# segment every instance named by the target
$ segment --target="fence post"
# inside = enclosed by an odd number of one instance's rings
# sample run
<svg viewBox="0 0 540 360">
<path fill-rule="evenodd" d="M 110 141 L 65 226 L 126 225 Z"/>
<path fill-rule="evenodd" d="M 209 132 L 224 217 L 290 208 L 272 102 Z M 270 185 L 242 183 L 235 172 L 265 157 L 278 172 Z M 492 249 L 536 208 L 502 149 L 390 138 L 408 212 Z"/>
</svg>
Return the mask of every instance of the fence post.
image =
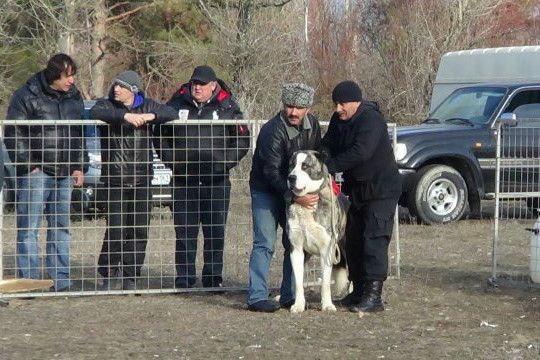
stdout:
<svg viewBox="0 0 540 360">
<path fill-rule="evenodd" d="M 396 275 L 397 279 L 400 279 L 400 247 L 399 224 L 399 203 L 396 207 L 394 218 L 394 230 L 396 246 L 396 260 L 395 258 Z M 393 144 L 394 154 L 397 147 L 397 128 L 396 124 L 390 124 L 394 126 L 392 126 L 393 135 L 392 140 L 393 138 Z"/>
<path fill-rule="evenodd" d="M 3 273 L 4 269 L 3 268 L 3 231 L 4 233 L 3 224 L 3 215 L 4 203 L 3 204 L 4 195 L 3 197 L 4 191 L 4 186 L 2 186 L 2 190 L 0 192 L 0 283 L 3 279 Z M 0 140 L 3 144 L 3 122 L 4 121 L 0 120 Z M 3 148 L 0 156 L 4 156 L 3 152 Z M 4 174 L 4 178 L 6 176 L 5 172 Z"/>
<path fill-rule="evenodd" d="M 500 120 L 497 125 L 496 155 L 495 180 L 495 199 L 494 222 L 494 231 L 492 251 L 492 273 L 491 282 L 495 282 L 497 277 L 497 249 L 499 233 L 499 219 L 500 215 L 499 206 L 500 179 L 500 171 L 501 143 L 501 133 L 502 123 Z"/>
<path fill-rule="evenodd" d="M 261 126 L 260 124 L 260 120 L 250 120 L 252 127 L 251 126 L 252 131 L 251 138 L 252 144 L 251 148 L 252 154 L 253 156 L 255 152 L 256 143 L 260 130 Z"/>
</svg>

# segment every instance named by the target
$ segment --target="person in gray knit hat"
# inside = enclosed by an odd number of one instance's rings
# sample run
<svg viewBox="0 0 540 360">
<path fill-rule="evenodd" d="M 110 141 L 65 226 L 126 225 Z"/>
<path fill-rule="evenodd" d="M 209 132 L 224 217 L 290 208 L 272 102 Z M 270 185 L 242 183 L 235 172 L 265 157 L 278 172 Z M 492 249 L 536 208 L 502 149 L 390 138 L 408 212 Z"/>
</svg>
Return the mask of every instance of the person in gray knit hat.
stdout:
<svg viewBox="0 0 540 360">
<path fill-rule="evenodd" d="M 143 90 L 143 85 L 141 77 L 134 71 L 130 70 L 121 72 L 115 79 L 114 83 L 122 86 L 126 88 L 132 92 L 132 93 L 136 94 Z"/>
<path fill-rule="evenodd" d="M 130 70 L 121 72 L 114 78 L 107 98 L 101 99 L 90 109 L 90 118 L 104 121 L 107 125 L 100 125 L 102 166 L 101 171 L 101 180 L 104 185 L 103 191 L 107 200 L 106 229 L 98 262 L 98 271 L 104 278 L 100 290 L 116 290 L 121 278 L 121 290 L 136 290 L 137 286 L 144 287 L 144 282 L 140 280 L 141 268 L 144 262 L 151 215 L 151 188 L 153 154 L 152 149 L 153 125 L 177 119 L 178 115 L 174 109 L 146 97 L 143 91 L 143 82 L 136 72 Z"/>
<path fill-rule="evenodd" d="M 294 301 L 294 282 L 290 256 L 290 244 L 287 232 L 285 215 L 287 203 L 295 202 L 305 207 L 314 207 L 319 200 L 317 194 L 310 194 L 300 197 L 293 196 L 287 185 L 288 166 L 293 153 L 299 150 L 312 150 L 318 147 L 322 137 L 318 120 L 309 112 L 313 102 L 314 89 L 302 83 L 290 83 L 283 86 L 281 99 L 284 107 L 261 128 L 254 153 L 250 178 L 250 189 L 252 201 L 252 207 L 254 242 L 249 265 L 249 274 L 250 278 L 247 302 L 249 311 L 273 312 L 282 308 L 290 308 Z M 283 274 L 279 305 L 268 298 L 269 293 L 267 283 L 270 265 L 275 248 L 278 224 L 283 228 L 282 242 L 284 247 Z"/>
</svg>

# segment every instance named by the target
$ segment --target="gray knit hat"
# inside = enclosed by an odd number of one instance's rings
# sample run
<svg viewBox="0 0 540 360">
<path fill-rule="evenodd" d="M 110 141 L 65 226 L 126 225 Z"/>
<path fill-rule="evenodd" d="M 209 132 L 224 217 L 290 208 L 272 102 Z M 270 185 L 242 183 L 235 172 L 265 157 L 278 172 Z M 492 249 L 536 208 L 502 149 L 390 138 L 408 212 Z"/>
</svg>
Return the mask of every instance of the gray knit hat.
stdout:
<svg viewBox="0 0 540 360">
<path fill-rule="evenodd" d="M 312 106 L 315 89 L 307 85 L 300 83 L 288 83 L 283 86 L 281 101 L 286 105 L 305 108 Z"/>
<path fill-rule="evenodd" d="M 113 83 L 114 84 L 118 84 L 126 88 L 135 94 L 141 91 L 143 86 L 141 77 L 134 71 L 128 70 L 129 71 L 124 71 L 117 75 Z"/>
</svg>

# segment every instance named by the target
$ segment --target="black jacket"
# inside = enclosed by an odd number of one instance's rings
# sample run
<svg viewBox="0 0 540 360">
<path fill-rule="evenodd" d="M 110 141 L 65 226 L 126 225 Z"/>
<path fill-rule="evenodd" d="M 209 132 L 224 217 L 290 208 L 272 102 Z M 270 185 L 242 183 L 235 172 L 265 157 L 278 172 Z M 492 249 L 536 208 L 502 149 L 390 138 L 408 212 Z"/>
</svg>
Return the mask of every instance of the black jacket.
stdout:
<svg viewBox="0 0 540 360">
<path fill-rule="evenodd" d="M 344 182 L 343 191 L 352 197 L 352 203 L 366 200 L 392 198 L 399 197 L 401 193 L 401 185 L 398 171 L 386 123 L 376 103 L 363 102 L 355 114 L 347 121 L 340 120 L 336 112 L 331 118 L 328 130 L 321 143 L 321 151 L 328 153 L 329 157 L 327 164 L 328 168 L 331 173 L 343 172 Z"/>
<path fill-rule="evenodd" d="M 197 120 L 206 119 L 243 119 L 243 115 L 233 98 L 230 91 L 222 81 L 218 80 L 219 85 L 208 102 L 198 106 L 191 95 L 190 84 L 184 84 L 172 97 L 167 104 L 178 111 L 180 119 L 185 118 L 186 112 L 188 121 L 192 120 L 193 125 L 164 125 L 155 127 L 154 145 L 162 161 L 172 168 L 177 181 L 191 181 L 207 183 L 227 177 L 230 171 L 246 154 L 250 147 L 250 134 L 247 126 L 239 124 L 235 125 L 216 124 L 212 125 L 203 125 L 197 124 Z"/>
<path fill-rule="evenodd" d="M 59 178 L 64 178 L 69 176 L 76 170 L 84 171 L 84 164 L 87 164 L 83 142 L 83 125 L 10 125 L 6 126 L 4 141 L 11 160 L 16 166 L 16 172 L 17 176 L 25 175 L 37 167 L 47 174 Z M 68 92 L 60 92 L 53 89 L 48 85 L 42 71 L 35 74 L 28 81 L 26 85 L 15 91 L 11 99 L 6 118 L 10 120 L 35 120 L 36 124 L 39 124 L 39 120 L 70 120 L 82 118 L 84 107 L 82 98 L 77 88 L 73 85 Z"/>
<path fill-rule="evenodd" d="M 160 104 L 149 98 L 145 98 L 142 92 L 137 93 L 132 108 L 127 108 L 124 104 L 114 100 L 114 91 L 111 87 L 108 98 L 100 100 L 90 109 L 90 118 L 102 120 L 110 125 L 100 126 L 100 137 L 102 161 L 101 179 L 105 184 L 143 185 L 149 183 L 153 174 L 152 125 L 177 119 L 177 112 L 169 106 Z M 127 113 L 152 113 L 156 115 L 155 120 L 138 128 L 125 121 L 123 116 Z"/>
<path fill-rule="evenodd" d="M 308 120 L 308 126 L 304 123 L 300 127 L 295 128 L 288 124 L 288 120 L 282 110 L 275 117 L 270 120 L 262 127 L 257 139 L 256 149 L 253 157 L 252 168 L 250 176 L 250 188 L 255 190 L 269 192 L 285 197 L 289 194 L 287 183 L 287 179 L 289 167 L 289 162 L 294 152 L 301 150 L 312 150 L 318 148 L 321 138 L 321 131 L 320 126 L 316 117 L 308 113 L 307 117 L 304 121 Z"/>
</svg>

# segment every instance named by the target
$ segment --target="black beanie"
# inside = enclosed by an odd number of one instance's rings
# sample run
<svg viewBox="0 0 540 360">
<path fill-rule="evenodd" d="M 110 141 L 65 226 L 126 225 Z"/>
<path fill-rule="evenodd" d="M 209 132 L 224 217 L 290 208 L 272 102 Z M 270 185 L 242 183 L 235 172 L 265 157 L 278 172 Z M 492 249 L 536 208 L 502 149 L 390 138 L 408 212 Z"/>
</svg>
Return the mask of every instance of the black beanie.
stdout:
<svg viewBox="0 0 540 360">
<path fill-rule="evenodd" d="M 332 99 L 334 103 L 357 102 L 362 100 L 362 93 L 360 88 L 357 83 L 353 81 L 347 80 L 348 81 L 343 81 L 336 85 L 332 93 Z"/>
</svg>

